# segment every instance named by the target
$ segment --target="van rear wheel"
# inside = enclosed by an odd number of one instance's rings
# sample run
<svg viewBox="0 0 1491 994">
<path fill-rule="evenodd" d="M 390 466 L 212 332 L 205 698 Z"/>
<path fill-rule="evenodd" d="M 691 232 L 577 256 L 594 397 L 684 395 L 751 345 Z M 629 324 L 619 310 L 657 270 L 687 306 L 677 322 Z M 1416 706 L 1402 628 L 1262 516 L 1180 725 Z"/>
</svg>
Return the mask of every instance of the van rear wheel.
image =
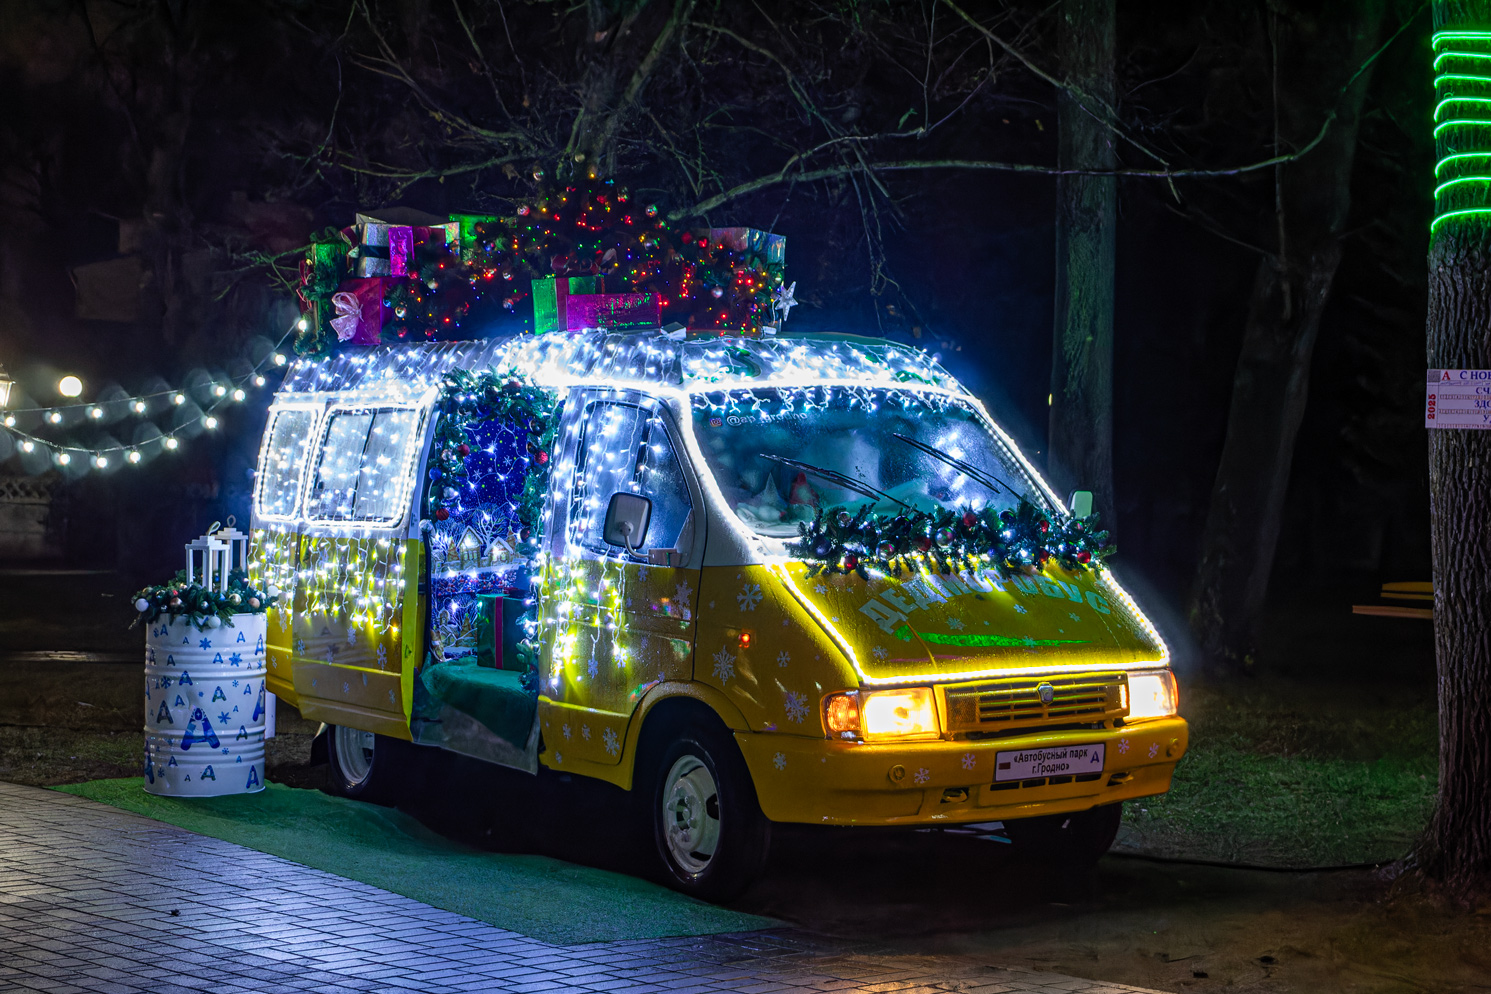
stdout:
<svg viewBox="0 0 1491 994">
<path fill-rule="evenodd" d="M 344 726 L 330 726 L 327 730 L 328 789 L 332 793 L 344 797 L 387 805 L 394 805 L 407 788 L 410 761 L 409 744 L 389 737 Z"/>
<path fill-rule="evenodd" d="M 733 741 L 723 731 L 690 724 L 673 737 L 652 768 L 655 776 L 650 805 L 654 840 L 667 883 L 679 890 L 713 902 L 728 899 L 743 891 L 764 866 L 769 846 L 769 823 L 760 810 L 749 773 Z"/>
</svg>

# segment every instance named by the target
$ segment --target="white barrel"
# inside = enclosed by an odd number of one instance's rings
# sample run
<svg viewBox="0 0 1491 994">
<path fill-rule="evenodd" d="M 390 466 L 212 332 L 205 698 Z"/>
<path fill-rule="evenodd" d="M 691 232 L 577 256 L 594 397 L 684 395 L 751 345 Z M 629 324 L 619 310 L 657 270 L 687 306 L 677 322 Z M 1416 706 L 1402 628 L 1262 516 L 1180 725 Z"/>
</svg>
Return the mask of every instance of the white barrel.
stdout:
<svg viewBox="0 0 1491 994">
<path fill-rule="evenodd" d="M 177 796 L 210 796 L 256 792 L 264 789 L 265 721 L 271 702 L 265 683 L 266 614 L 233 614 L 231 625 L 200 630 L 184 615 L 169 624 L 164 617 L 149 625 L 146 644 L 144 788 L 148 793 Z"/>
</svg>

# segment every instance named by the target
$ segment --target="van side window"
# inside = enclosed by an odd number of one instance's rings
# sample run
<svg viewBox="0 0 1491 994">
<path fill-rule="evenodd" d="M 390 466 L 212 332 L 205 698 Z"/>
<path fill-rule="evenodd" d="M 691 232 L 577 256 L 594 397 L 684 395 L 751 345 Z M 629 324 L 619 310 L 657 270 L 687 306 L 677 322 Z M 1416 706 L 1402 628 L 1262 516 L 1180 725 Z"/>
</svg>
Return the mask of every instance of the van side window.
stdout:
<svg viewBox="0 0 1491 994">
<path fill-rule="evenodd" d="M 315 411 L 290 409 L 277 412 L 270 428 L 258 471 L 256 500 L 259 514 L 284 517 L 294 516 L 298 510 L 304 465 L 309 454 L 309 447 L 316 416 Z"/>
<path fill-rule="evenodd" d="M 686 482 L 661 418 L 634 405 L 612 402 L 597 402 L 587 408 L 576 473 L 576 484 L 571 503 L 569 540 L 597 552 L 614 554 L 621 551 L 603 541 L 604 520 L 612 494 L 622 491 L 649 496 L 653 503 L 651 519 L 640 548 L 674 548 L 687 530 L 691 508 Z"/>
<path fill-rule="evenodd" d="M 418 413 L 410 410 L 336 411 L 327 424 L 309 500 L 309 516 L 314 519 L 392 522 L 402 517 L 409 496 L 404 463 L 418 423 Z"/>
<path fill-rule="evenodd" d="M 686 481 L 663 422 L 658 415 L 648 418 L 638 471 L 638 492 L 653 499 L 652 515 L 646 542 L 648 548 L 678 548 L 685 552 L 692 543 L 692 534 L 684 535 L 685 530 L 692 532 L 692 523 L 689 519 L 692 509 Z"/>
<path fill-rule="evenodd" d="M 599 552 L 615 552 L 602 540 L 604 521 L 612 494 L 620 491 L 639 492 L 636 483 L 636 468 L 638 449 L 646 416 L 642 409 L 634 405 L 598 401 L 587 406 L 578 456 L 574 492 L 572 496 L 569 523 L 569 541 Z"/>
</svg>

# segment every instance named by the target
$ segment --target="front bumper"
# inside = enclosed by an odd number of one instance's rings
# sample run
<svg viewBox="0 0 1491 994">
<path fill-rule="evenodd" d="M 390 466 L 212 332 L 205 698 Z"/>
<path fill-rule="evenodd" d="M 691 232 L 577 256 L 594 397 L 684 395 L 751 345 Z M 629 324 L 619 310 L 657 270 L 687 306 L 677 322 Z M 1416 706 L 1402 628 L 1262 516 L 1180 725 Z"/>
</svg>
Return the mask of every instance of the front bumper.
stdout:
<svg viewBox="0 0 1491 994">
<path fill-rule="evenodd" d="M 845 742 L 775 733 L 736 732 L 736 740 L 751 774 L 763 812 L 771 821 L 824 824 L 892 826 L 1003 820 L 1086 810 L 1098 805 L 1163 793 L 1169 789 L 1172 772 L 1188 746 L 1188 725 L 1179 716 L 1138 722 L 1113 729 L 1042 732 L 996 739 L 881 743 Z M 1025 785 L 994 782 L 995 754 L 1002 751 L 1100 742 L 1106 745 L 1103 773 L 1092 779 Z"/>
</svg>

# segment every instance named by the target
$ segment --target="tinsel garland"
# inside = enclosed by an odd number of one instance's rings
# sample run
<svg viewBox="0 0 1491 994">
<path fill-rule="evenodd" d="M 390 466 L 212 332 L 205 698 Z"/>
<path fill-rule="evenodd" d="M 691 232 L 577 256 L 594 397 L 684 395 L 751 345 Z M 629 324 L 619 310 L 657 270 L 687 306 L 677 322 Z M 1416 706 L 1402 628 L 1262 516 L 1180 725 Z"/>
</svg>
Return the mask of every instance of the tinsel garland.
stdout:
<svg viewBox="0 0 1491 994">
<path fill-rule="evenodd" d="M 133 597 L 136 616 L 130 627 L 143 622 L 149 625 L 165 615 L 172 624 L 178 617 L 187 616 L 201 630 L 229 625 L 234 614 L 261 614 L 274 605 L 279 597 L 278 591 L 269 592 L 253 587 L 244 571 L 236 570 L 229 574 L 226 591 L 201 586 L 183 570 L 178 572 L 172 583 L 149 586 L 141 589 Z"/>
<path fill-rule="evenodd" d="M 941 509 L 931 512 L 911 510 L 900 514 L 874 513 L 872 504 L 863 505 L 856 512 L 819 510 L 812 521 L 799 524 L 800 538 L 788 546 L 790 552 L 812 564 L 808 574 L 854 572 L 867 579 L 870 568 L 895 576 L 920 570 L 924 562 L 941 573 L 991 564 L 1003 575 L 1038 571 L 1053 559 L 1070 571 L 1099 570 L 1114 550 L 1107 531 L 1099 530 L 1096 513 L 1082 518 L 1048 515 L 1022 497 L 1015 508 L 998 511 L 992 508 Z"/>
<path fill-rule="evenodd" d="M 551 465 L 552 446 L 560 412 L 556 393 L 536 386 L 523 374 L 514 370 L 499 371 L 454 369 L 445 376 L 437 406 L 440 416 L 435 429 L 426 506 L 430 517 L 444 522 L 460 492 L 463 477 L 467 474 L 465 459 L 470 453 L 471 430 L 478 422 L 499 421 L 525 434 L 525 486 L 515 512 L 521 525 L 520 540 L 531 549 L 538 545 Z"/>
</svg>

